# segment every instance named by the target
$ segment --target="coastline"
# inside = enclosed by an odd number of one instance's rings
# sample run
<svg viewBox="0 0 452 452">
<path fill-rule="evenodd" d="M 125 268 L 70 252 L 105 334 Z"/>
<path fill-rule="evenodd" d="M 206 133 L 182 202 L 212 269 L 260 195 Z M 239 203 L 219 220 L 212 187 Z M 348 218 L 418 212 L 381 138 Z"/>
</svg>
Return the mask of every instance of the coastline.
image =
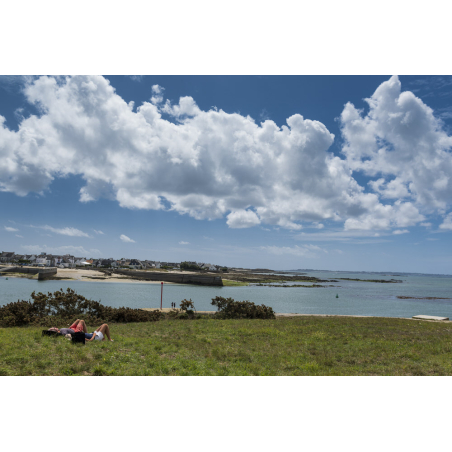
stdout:
<svg viewBox="0 0 452 452">
<path fill-rule="evenodd" d="M 437 278 L 411 277 L 402 284 L 379 284 L 371 282 L 353 281 L 343 281 L 338 288 L 326 286 L 322 291 L 301 287 L 286 288 L 282 291 L 276 288 L 260 287 L 256 283 L 262 275 L 249 272 L 231 270 L 226 274 L 222 275 L 230 281 L 244 279 L 248 281 L 239 281 L 236 287 L 225 284 L 220 291 L 214 287 L 208 288 L 174 282 L 164 296 L 164 302 L 179 302 L 183 299 L 194 299 L 197 311 L 209 311 L 214 309 L 209 300 L 219 295 L 240 300 L 250 300 L 258 305 L 262 304 L 272 307 L 279 317 L 287 316 L 291 318 L 316 314 L 320 316 L 351 315 L 396 318 L 409 318 L 416 315 L 423 315 L 452 318 L 452 299 L 450 293 L 452 279 Z M 70 287 L 95 299 L 108 299 L 110 304 L 116 306 L 123 305 L 143 308 L 160 306 L 160 292 L 159 283 L 174 272 L 159 272 L 147 271 L 142 273 L 155 277 L 154 281 L 140 279 L 127 273 L 110 275 L 102 269 L 55 269 L 58 273 L 45 284 L 37 284 L 36 280 L 25 281 L 29 275 L 5 274 L 0 279 L 0 293 L 4 302 L 13 302 L 20 298 L 26 300 L 33 290 L 47 291 L 54 287 Z M 106 282 L 110 284 L 83 284 L 83 281 Z M 275 282 L 279 282 L 285 276 L 275 275 Z M 355 279 L 357 275 L 345 274 L 343 276 Z M 366 276 L 362 279 L 374 279 L 374 275 Z M 154 294 L 151 304 L 148 292 Z M 291 279 L 290 284 L 299 283 Z M 5 280 L 9 276 L 11 284 Z M 142 284 L 155 284 L 148 287 Z M 327 277 L 318 275 L 322 279 Z"/>
<path fill-rule="evenodd" d="M 409 317 L 400 317 L 378 316 L 352 315 L 330 314 L 313 314 L 291 313 L 280 313 L 276 312 L 275 315 L 276 318 L 301 317 L 320 317 L 327 318 L 325 317 L 344 318 L 364 318 L 387 319 L 397 319 L 419 321 L 424 321 L 438 323 L 452 323 L 452 320 L 442 320 L 424 319 L 420 319 Z M 160 311 L 166 313 L 176 310 L 180 311 L 180 308 L 162 308 L 164 309 L 156 308 L 141 308 L 141 310 L 148 311 Z M 200 310 L 195 312 L 198 314 L 207 315 L 213 315 L 219 311 L 208 311 Z"/>
<path fill-rule="evenodd" d="M 86 269 L 57 269 L 57 278 L 64 278 L 68 280 L 74 280 L 92 282 L 124 283 L 134 283 L 157 284 L 161 284 L 161 282 L 164 282 L 164 284 L 175 284 L 173 283 L 164 281 L 159 281 L 139 280 L 125 277 L 122 275 L 115 274 L 113 273 L 110 275 L 100 272 L 96 270 Z"/>
<path fill-rule="evenodd" d="M 96 270 L 88 269 L 62 269 L 58 268 L 56 278 L 49 278 L 49 280 L 74 281 L 95 282 L 124 283 L 160 284 L 162 282 L 165 284 L 173 284 L 175 283 L 164 281 L 160 281 L 139 280 L 125 277 L 121 275 L 114 274 L 108 275 Z M 37 275 L 30 276 L 26 274 L 15 273 L 5 274 L 2 276 L 10 278 L 16 278 L 37 279 Z M 0 271 L 1 273 L 1 266 Z"/>
</svg>

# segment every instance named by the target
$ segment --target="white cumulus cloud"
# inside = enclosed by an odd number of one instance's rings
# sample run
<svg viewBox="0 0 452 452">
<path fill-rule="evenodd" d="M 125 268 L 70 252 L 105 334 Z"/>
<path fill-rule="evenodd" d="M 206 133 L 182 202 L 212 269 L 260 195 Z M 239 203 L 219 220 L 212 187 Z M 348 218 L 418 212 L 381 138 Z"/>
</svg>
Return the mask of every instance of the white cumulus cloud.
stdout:
<svg viewBox="0 0 452 452">
<path fill-rule="evenodd" d="M 179 244 L 182 245 L 188 245 L 189 243 L 190 242 L 183 241 L 179 241 Z"/>
<path fill-rule="evenodd" d="M 164 88 L 156 84 L 157 85 L 153 85 L 151 89 L 153 94 L 153 95 L 151 98 L 151 103 L 155 105 L 157 105 L 163 102 L 163 94 Z"/>
<path fill-rule="evenodd" d="M 4 226 L 4 229 L 9 232 L 17 232 L 20 230 L 12 227 Z"/>
<path fill-rule="evenodd" d="M 443 130 L 441 121 L 434 116 L 433 110 L 411 92 L 401 90 L 401 83 L 397 76 L 393 76 L 389 81 L 382 83 L 371 97 L 366 100 L 370 109 L 366 115 L 349 102 L 345 107 L 341 116 L 342 133 L 346 143 L 343 149 L 348 164 L 354 171 L 361 171 L 370 176 L 380 174 L 385 176 L 370 182 L 370 186 L 385 198 L 410 198 L 427 211 L 437 208 L 446 209 L 452 199 L 452 138 Z"/>
<path fill-rule="evenodd" d="M 410 231 L 406 229 L 402 230 L 394 230 L 392 233 L 395 235 L 399 235 L 409 233 Z"/>
<path fill-rule="evenodd" d="M 227 216 L 227 223 L 230 228 L 246 228 L 254 226 L 260 224 L 260 220 L 256 213 L 250 210 L 245 210 L 241 209 L 243 210 L 238 210 L 231 213 Z"/>
<path fill-rule="evenodd" d="M 443 222 L 439 227 L 440 229 L 447 230 L 452 230 L 452 212 L 445 217 Z"/>
<path fill-rule="evenodd" d="M 164 89 L 156 84 L 150 89 L 151 100 L 135 108 L 118 95 L 107 79 L 100 76 L 23 78 L 25 99 L 41 113 L 21 119 L 17 131 L 7 128 L 4 117 L 0 116 L 0 190 L 24 196 L 31 192 L 44 193 L 55 178 L 78 174 L 86 182 L 80 193 L 81 202 L 90 202 L 103 197 L 116 200 L 121 207 L 132 209 L 170 209 L 197 219 L 217 219 L 226 217 L 229 228 L 242 228 L 265 224 L 299 231 L 304 223 L 318 225 L 325 220 L 342 223 L 350 231 L 409 227 L 425 220 L 425 215 L 435 212 L 445 214 L 452 198 L 452 159 L 450 149 L 452 142 L 431 109 L 411 92 L 402 92 L 399 79 L 394 77 L 380 85 L 368 100 L 369 110 L 366 115 L 348 102 L 341 115 L 341 129 L 345 142 L 342 159 L 329 151 L 334 137 L 322 123 L 294 113 L 282 126 L 269 119 L 257 124 L 251 117 L 214 108 L 202 111 L 191 96 L 181 97 L 176 104 L 164 99 Z M 353 171 L 361 171 L 371 179 L 368 185 L 374 193 L 367 193 L 353 177 Z M 65 228 L 65 235 L 75 235 L 76 228 Z"/>
<path fill-rule="evenodd" d="M 405 227 L 412 226 L 425 219 L 416 206 L 410 202 L 403 202 L 399 200 L 392 205 L 381 205 L 375 198 L 373 209 L 357 218 L 350 218 L 345 221 L 344 226 L 345 230 L 350 230 L 359 229 L 364 230 L 387 229 L 393 227 Z"/>
<path fill-rule="evenodd" d="M 137 82 L 141 82 L 144 76 L 142 75 L 129 75 L 128 77 L 133 81 Z"/>
<path fill-rule="evenodd" d="M 123 234 L 122 235 L 121 233 L 120 238 L 123 242 L 130 243 L 135 243 L 135 240 L 134 240 Z"/>
</svg>

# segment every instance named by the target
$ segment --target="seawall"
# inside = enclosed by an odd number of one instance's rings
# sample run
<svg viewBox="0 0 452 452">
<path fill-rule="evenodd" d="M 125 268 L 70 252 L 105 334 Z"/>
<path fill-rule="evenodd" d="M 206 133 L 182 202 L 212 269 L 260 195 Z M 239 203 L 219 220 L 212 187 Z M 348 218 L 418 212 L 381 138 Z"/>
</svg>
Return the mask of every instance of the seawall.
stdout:
<svg viewBox="0 0 452 452">
<path fill-rule="evenodd" d="M 113 270 L 114 273 L 138 278 L 144 280 L 173 282 L 171 283 L 189 284 L 213 286 L 223 286 L 222 278 L 219 276 L 192 274 L 183 274 L 160 272 L 150 272 L 130 270 Z"/>
<path fill-rule="evenodd" d="M 57 267 L 45 268 L 22 267 L 18 267 L 10 267 L 0 268 L 0 272 L 28 273 L 31 274 L 38 274 L 38 280 L 42 280 L 48 278 L 46 277 L 52 276 L 57 274 Z"/>
</svg>

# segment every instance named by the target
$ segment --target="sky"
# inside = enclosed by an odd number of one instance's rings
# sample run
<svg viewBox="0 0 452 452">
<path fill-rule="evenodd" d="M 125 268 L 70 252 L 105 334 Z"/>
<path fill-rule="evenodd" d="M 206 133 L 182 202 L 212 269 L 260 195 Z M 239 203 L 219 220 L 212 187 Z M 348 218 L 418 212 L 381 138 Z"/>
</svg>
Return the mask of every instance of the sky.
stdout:
<svg viewBox="0 0 452 452">
<path fill-rule="evenodd" d="M 452 135 L 452 76 L 398 76 L 388 75 L 370 76 L 0 76 L 0 249 L 20 253 L 70 253 L 80 257 L 133 258 L 177 262 L 186 260 L 249 268 L 386 271 L 452 274 Z"/>
</svg>

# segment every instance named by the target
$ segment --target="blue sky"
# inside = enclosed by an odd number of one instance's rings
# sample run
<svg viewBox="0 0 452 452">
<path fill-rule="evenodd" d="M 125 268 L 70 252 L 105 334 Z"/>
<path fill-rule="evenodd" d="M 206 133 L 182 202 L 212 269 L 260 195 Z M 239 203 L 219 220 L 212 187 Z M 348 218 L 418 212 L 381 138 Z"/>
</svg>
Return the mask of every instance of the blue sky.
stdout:
<svg viewBox="0 0 452 452">
<path fill-rule="evenodd" d="M 284 269 L 306 268 L 338 270 L 399 271 L 451 274 L 452 192 L 451 118 L 452 77 L 380 76 L 206 76 L 0 77 L 0 115 L 5 119 L 0 130 L 0 249 L 20 253 L 44 251 L 90 257 L 137 258 L 168 261 L 194 260 L 232 266 Z"/>
</svg>

